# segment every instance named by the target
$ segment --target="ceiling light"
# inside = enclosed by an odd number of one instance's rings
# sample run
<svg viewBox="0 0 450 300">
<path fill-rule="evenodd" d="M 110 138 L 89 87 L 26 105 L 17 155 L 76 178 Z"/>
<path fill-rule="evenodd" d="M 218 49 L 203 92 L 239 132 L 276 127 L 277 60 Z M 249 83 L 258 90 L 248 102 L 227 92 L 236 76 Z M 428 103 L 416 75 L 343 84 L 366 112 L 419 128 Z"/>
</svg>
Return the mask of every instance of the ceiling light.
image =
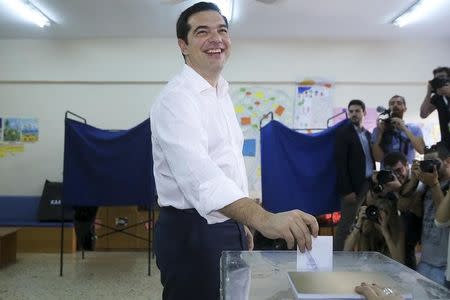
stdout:
<svg viewBox="0 0 450 300">
<path fill-rule="evenodd" d="M 6 4 L 13 10 L 18 14 L 27 20 L 34 23 L 38 26 L 42 28 L 46 26 L 50 26 L 51 23 L 49 18 L 45 16 L 45 14 L 40 11 L 37 7 L 27 0 L 6 0 Z"/>
<path fill-rule="evenodd" d="M 416 21 L 429 14 L 432 10 L 437 8 L 442 0 L 417 0 L 390 23 L 394 24 L 399 27 L 402 27 L 408 24 Z"/>
<path fill-rule="evenodd" d="M 233 0 L 212 0 L 211 2 L 215 3 L 219 8 L 223 16 L 225 16 L 229 22 L 231 22 L 233 10 Z"/>
</svg>

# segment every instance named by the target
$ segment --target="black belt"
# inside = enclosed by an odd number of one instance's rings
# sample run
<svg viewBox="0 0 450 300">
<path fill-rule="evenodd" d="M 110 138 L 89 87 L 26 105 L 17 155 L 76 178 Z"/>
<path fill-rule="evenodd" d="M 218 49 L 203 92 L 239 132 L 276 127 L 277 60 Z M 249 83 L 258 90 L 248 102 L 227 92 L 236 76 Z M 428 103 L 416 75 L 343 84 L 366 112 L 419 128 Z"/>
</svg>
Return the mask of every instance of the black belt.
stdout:
<svg viewBox="0 0 450 300">
<path fill-rule="evenodd" d="M 197 210 L 193 208 L 189 209 L 179 209 L 172 206 L 162 206 L 164 207 L 160 207 L 160 211 L 175 212 L 184 213 L 195 214 L 199 215 L 198 214 Z"/>
</svg>

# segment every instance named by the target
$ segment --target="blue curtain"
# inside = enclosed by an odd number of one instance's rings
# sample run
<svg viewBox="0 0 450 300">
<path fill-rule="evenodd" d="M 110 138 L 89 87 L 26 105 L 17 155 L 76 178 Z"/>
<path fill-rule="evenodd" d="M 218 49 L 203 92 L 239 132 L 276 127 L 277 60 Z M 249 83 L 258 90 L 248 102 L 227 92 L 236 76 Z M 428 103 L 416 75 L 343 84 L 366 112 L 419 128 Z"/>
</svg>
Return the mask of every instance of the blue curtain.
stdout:
<svg viewBox="0 0 450 300">
<path fill-rule="evenodd" d="M 268 211 L 279 212 L 295 209 L 299 209 L 314 215 L 319 215 L 340 210 L 340 203 L 336 187 L 336 171 L 334 153 L 336 129 L 349 121 L 345 120 L 321 132 L 308 135 L 300 133 L 290 129 L 276 121 L 272 121 L 261 129 L 261 160 L 262 182 L 262 195 L 263 205 Z"/>
<path fill-rule="evenodd" d="M 148 207 L 153 203 L 155 195 L 151 141 L 150 120 L 146 120 L 132 129 L 126 130 L 102 130 L 74 120 L 66 119 L 65 124 L 64 164 L 63 179 L 63 199 L 64 205 L 89 206 L 115 206 L 140 205 Z"/>
</svg>

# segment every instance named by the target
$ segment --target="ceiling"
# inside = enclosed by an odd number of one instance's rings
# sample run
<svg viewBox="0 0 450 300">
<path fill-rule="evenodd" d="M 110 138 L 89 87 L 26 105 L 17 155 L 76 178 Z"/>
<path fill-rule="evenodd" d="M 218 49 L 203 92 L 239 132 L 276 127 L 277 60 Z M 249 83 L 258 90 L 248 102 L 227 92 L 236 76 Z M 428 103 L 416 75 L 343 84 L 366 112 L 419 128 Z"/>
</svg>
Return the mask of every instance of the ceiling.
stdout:
<svg viewBox="0 0 450 300">
<path fill-rule="evenodd" d="M 434 0 L 442 2 L 442 6 L 430 15 L 415 23 L 399 29 L 388 23 L 416 0 L 276 0 L 272 5 L 254 0 L 235 0 L 235 7 L 230 32 L 233 38 L 244 39 L 310 39 L 377 40 L 435 39 L 450 40 L 450 0 Z M 56 22 L 51 27 L 42 29 L 21 19 L 11 13 L 5 4 L 5 0 L 0 0 L 0 38 L 34 38 L 57 39 L 90 38 L 174 38 L 176 20 L 181 11 L 197 1 L 189 0 L 176 4 L 169 4 L 162 0 L 31 0 L 34 4 Z"/>
</svg>

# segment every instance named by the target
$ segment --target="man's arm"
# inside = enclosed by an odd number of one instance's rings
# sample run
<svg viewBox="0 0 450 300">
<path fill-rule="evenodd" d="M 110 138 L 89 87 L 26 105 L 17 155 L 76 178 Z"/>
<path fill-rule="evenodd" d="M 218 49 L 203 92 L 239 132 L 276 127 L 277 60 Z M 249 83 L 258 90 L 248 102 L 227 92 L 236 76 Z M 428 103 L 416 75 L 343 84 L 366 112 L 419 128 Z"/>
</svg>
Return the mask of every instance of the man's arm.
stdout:
<svg viewBox="0 0 450 300">
<path fill-rule="evenodd" d="M 350 176 L 348 163 L 349 142 L 345 135 L 345 127 L 340 128 L 336 134 L 335 141 L 335 160 L 337 175 L 337 185 L 340 195 L 344 197 L 345 201 L 352 202 L 356 202 L 356 194 L 353 190 L 350 180 Z"/>
<path fill-rule="evenodd" d="M 421 171 L 419 177 L 420 181 L 421 181 L 428 186 L 432 194 L 433 204 L 434 202 L 435 207 L 439 207 L 440 203 L 444 200 L 444 195 L 441 189 L 437 171 L 435 166 L 434 171 L 431 173 Z"/>
<path fill-rule="evenodd" d="M 383 131 L 384 125 L 383 125 L 380 120 L 379 123 L 378 127 L 374 129 L 372 136 L 372 151 L 375 161 L 380 162 L 384 159 L 385 154 L 381 147 L 381 143 L 384 131 L 384 129 Z"/>
<path fill-rule="evenodd" d="M 255 200 L 248 198 L 242 198 L 226 206 L 219 210 L 224 215 L 241 223 L 257 230 L 266 237 L 272 239 L 282 238 L 286 241 L 289 248 L 293 248 L 296 241 L 302 253 L 306 249 L 311 250 L 311 234 L 315 237 L 318 235 L 319 226 L 315 217 L 299 210 L 295 210 L 274 214 L 263 209 Z"/>
<path fill-rule="evenodd" d="M 427 92 L 423 101 L 420 108 L 420 117 L 422 118 L 426 118 L 437 108 L 432 104 L 431 99 L 431 87 L 429 83 L 428 82 L 427 88 Z"/>
<path fill-rule="evenodd" d="M 450 219 L 450 193 L 447 193 L 446 196 L 445 196 L 437 207 L 436 212 L 435 220 L 440 223 L 445 223 L 449 221 Z"/>
<path fill-rule="evenodd" d="M 408 128 L 403 120 L 399 118 L 392 118 L 392 121 L 398 129 L 402 131 L 406 134 L 414 148 L 419 154 L 424 154 L 425 143 L 422 136 L 420 129 L 417 129 L 415 134 Z"/>
</svg>

